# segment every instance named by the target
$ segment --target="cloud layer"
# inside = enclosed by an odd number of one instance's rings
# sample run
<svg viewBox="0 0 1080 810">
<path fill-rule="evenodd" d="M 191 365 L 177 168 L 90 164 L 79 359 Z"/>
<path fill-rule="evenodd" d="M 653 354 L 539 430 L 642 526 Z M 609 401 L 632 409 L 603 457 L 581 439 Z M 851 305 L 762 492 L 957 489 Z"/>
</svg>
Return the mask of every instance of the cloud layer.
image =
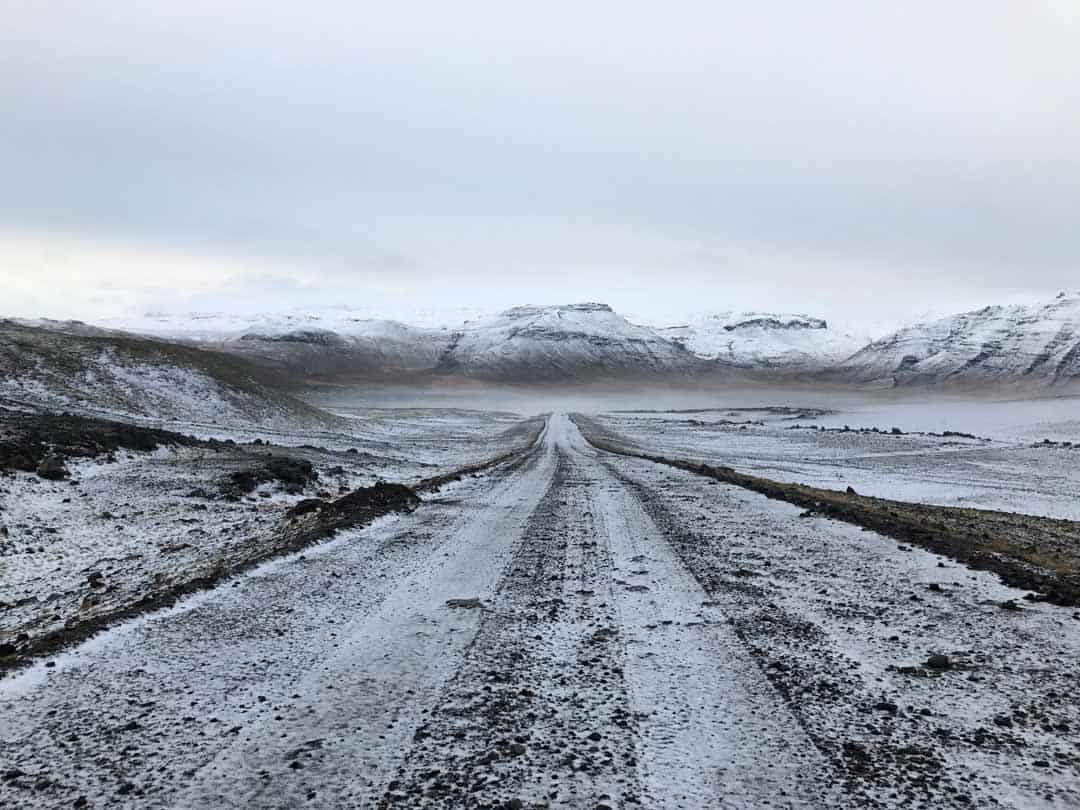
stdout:
<svg viewBox="0 0 1080 810">
<path fill-rule="evenodd" d="M 857 308 L 884 314 L 1049 292 L 1074 283 L 1080 269 L 1080 138 L 1080 32 L 1074 4 L 996 2 L 914 3 L 551 3 L 525 8 L 491 2 L 363 4 L 168 3 L 83 0 L 67 3 L 14 3 L 0 32 L 0 177 L 0 270 L 19 307 L 115 310 L 252 285 L 287 305 L 298 287 L 325 298 L 410 296 L 462 303 L 602 298 L 627 307 L 781 307 L 832 313 Z"/>
</svg>

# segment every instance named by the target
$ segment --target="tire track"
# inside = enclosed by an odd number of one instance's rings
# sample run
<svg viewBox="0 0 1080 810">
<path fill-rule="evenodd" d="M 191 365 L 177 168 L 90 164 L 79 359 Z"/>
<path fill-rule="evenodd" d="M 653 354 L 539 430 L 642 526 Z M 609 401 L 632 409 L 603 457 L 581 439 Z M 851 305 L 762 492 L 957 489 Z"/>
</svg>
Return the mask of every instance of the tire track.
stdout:
<svg viewBox="0 0 1080 810">
<path fill-rule="evenodd" d="M 747 656 L 744 645 L 672 548 L 626 482 L 609 468 L 594 460 L 586 466 L 594 479 L 591 503 L 604 536 L 610 541 L 615 603 L 626 648 L 626 678 L 639 730 L 641 759 L 639 769 L 644 804 L 651 808 L 694 808 L 821 807 L 835 799 L 827 761 L 752 659 Z M 595 451 L 582 449 L 583 455 L 592 458 Z"/>
<path fill-rule="evenodd" d="M 345 533 L 337 540 L 237 579 L 235 587 L 207 592 L 180 609 L 110 631 L 59 659 L 56 667 L 0 688 L 0 773 L 0 805 L 18 807 L 125 806 L 144 808 L 311 807 L 372 807 L 383 794 L 426 707 L 436 698 L 477 627 L 480 618 L 468 612 L 448 612 L 444 602 L 466 590 L 482 596 L 491 591 L 512 551 L 503 538 L 518 536 L 552 475 L 552 452 L 542 447 L 500 467 L 487 479 L 467 479 L 428 501 L 414 513 L 383 525 Z"/>
<path fill-rule="evenodd" d="M 596 541 L 592 515 L 582 508 L 582 485 L 565 453 L 558 448 L 554 478 L 526 527 L 520 543 L 459 669 L 414 737 L 413 746 L 379 807 L 442 808 L 624 807 L 638 803 L 636 729 L 626 696 L 621 645 L 610 599 L 610 561 Z"/>
<path fill-rule="evenodd" d="M 728 547 L 705 532 L 694 531 L 671 503 L 671 498 L 623 469 L 634 465 L 604 460 L 603 464 L 627 489 L 656 526 L 673 552 L 706 592 L 711 606 L 718 608 L 736 634 L 747 657 L 782 698 L 794 720 L 821 753 L 847 807 L 937 807 L 943 800 L 961 805 L 1000 806 L 996 796 L 982 786 L 976 773 L 949 760 L 941 747 L 943 740 L 916 722 L 913 728 L 877 719 L 897 714 L 899 707 L 883 697 L 879 687 L 863 678 L 857 665 L 845 651 L 835 648 L 827 631 L 816 622 L 812 612 L 793 612 L 779 601 L 770 584 L 748 568 L 739 542 Z"/>
</svg>

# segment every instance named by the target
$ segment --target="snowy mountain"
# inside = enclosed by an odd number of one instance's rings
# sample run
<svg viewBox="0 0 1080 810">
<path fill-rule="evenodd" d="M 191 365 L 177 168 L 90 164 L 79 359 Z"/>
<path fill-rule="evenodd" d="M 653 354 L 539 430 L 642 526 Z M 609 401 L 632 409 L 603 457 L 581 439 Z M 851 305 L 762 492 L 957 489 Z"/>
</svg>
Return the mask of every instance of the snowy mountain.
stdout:
<svg viewBox="0 0 1080 810">
<path fill-rule="evenodd" d="M 851 355 L 868 342 L 868 337 L 832 327 L 825 320 L 804 315 L 726 312 L 701 314 L 681 325 L 659 328 L 660 334 L 678 342 L 700 357 L 720 360 L 735 366 L 752 369 L 773 369 L 789 371 L 817 371 L 833 365 Z"/>
<path fill-rule="evenodd" d="M 1052 387 L 1080 384 L 1080 292 L 1062 293 L 1050 302 L 1040 305 L 994 306 L 907 327 L 871 343 L 838 366 L 837 375 L 845 381 L 895 386 L 938 385 L 953 386 L 999 384 Z"/>
<path fill-rule="evenodd" d="M 344 305 L 314 309 L 297 308 L 274 312 L 151 312 L 140 316 L 106 319 L 97 324 L 102 327 L 177 340 L 217 341 L 249 334 L 272 336 L 306 332 L 333 332 L 341 335 L 362 337 L 372 334 L 372 323 L 394 322 L 422 329 L 457 328 L 467 319 L 491 314 L 489 310 L 477 307 L 436 308 L 432 307 L 382 307 Z"/>
<path fill-rule="evenodd" d="M 507 380 L 557 380 L 584 379 L 590 375 L 687 374 L 706 370 L 708 365 L 680 344 L 647 327 L 632 324 L 605 304 L 585 303 L 559 306 L 524 306 L 511 309 L 497 315 L 466 322 L 443 353 L 438 369 L 442 373 L 458 373 L 471 377 Z"/>
<path fill-rule="evenodd" d="M 235 355 L 301 379 L 337 379 L 425 375 L 465 377 L 510 382 L 556 382 L 618 376 L 685 374 L 706 371 L 719 365 L 698 357 L 681 344 L 648 327 L 632 324 L 604 304 L 589 303 L 551 306 L 519 306 L 494 315 L 465 310 L 471 317 L 451 328 L 443 325 L 463 310 L 416 312 L 422 326 L 365 317 L 368 312 L 347 307 L 311 312 L 296 311 L 265 315 L 194 314 L 179 316 L 154 315 L 122 324 L 146 334 L 180 340 Z"/>
<path fill-rule="evenodd" d="M 307 377 L 360 376 L 383 376 L 431 370 L 437 365 L 452 340 L 450 331 L 414 327 L 392 321 L 373 321 L 353 322 L 347 334 L 321 329 L 302 329 L 281 333 L 249 332 L 220 341 L 204 341 L 204 345 L 244 357 L 252 362 L 277 368 Z"/>
<path fill-rule="evenodd" d="M 154 315 L 135 322 L 99 324 L 114 328 L 118 326 L 239 356 L 291 380 L 353 380 L 374 378 L 463 377 L 506 382 L 566 382 L 598 379 L 666 376 L 767 381 L 805 379 L 882 386 L 1019 384 L 1046 387 L 1080 382 L 1080 293 L 1062 294 L 1045 305 L 994 307 L 913 325 L 871 343 L 868 337 L 808 315 L 721 312 L 698 315 L 677 324 L 632 322 L 602 303 L 523 307 L 476 317 L 476 311 L 415 311 L 416 324 L 371 317 L 368 309 L 351 307 L 260 315 L 198 314 L 175 317 Z M 42 323 L 45 328 L 89 335 L 93 329 L 84 324 Z"/>
<path fill-rule="evenodd" d="M 424 373 L 510 381 L 568 381 L 599 376 L 678 375 L 745 370 L 812 372 L 836 362 L 866 343 L 827 325 L 823 320 L 800 315 L 748 314 L 713 314 L 696 317 L 679 326 L 633 323 L 604 304 L 590 303 L 552 306 L 520 306 L 495 314 L 456 310 L 419 310 L 412 313 L 418 324 L 370 317 L 367 309 L 351 307 L 257 315 L 224 314 L 150 315 L 135 321 L 103 323 L 161 337 L 195 342 L 306 378 L 412 375 Z M 461 314 L 470 318 L 448 326 Z"/>
</svg>

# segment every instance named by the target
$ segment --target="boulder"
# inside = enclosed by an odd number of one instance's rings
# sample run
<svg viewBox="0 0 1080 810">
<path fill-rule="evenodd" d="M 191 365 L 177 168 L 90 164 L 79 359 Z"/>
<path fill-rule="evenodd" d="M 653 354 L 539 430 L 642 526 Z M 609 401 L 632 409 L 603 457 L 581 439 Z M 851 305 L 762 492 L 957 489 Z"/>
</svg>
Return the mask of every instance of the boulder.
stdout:
<svg viewBox="0 0 1080 810">
<path fill-rule="evenodd" d="M 49 453 L 41 462 L 37 467 L 36 472 L 39 477 L 49 480 L 61 480 L 69 476 L 69 472 L 65 466 L 63 457 Z"/>
</svg>

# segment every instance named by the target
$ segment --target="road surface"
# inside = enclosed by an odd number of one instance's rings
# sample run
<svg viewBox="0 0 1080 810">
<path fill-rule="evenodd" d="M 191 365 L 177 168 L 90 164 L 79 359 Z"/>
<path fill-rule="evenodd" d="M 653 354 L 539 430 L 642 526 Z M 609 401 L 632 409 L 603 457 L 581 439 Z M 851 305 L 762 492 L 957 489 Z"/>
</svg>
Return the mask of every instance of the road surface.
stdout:
<svg viewBox="0 0 1080 810">
<path fill-rule="evenodd" d="M 1020 601 L 1017 612 L 999 606 L 1024 594 L 933 555 L 692 474 L 593 450 L 565 415 L 555 415 L 535 450 L 516 461 L 448 487 L 411 514 L 387 518 L 299 555 L 279 560 L 169 610 L 128 623 L 0 684 L 0 806 L 132 808 L 651 808 L 1080 806 L 1079 622 L 1068 609 Z M 924 665 L 934 653 L 949 658 L 945 668 Z"/>
</svg>

